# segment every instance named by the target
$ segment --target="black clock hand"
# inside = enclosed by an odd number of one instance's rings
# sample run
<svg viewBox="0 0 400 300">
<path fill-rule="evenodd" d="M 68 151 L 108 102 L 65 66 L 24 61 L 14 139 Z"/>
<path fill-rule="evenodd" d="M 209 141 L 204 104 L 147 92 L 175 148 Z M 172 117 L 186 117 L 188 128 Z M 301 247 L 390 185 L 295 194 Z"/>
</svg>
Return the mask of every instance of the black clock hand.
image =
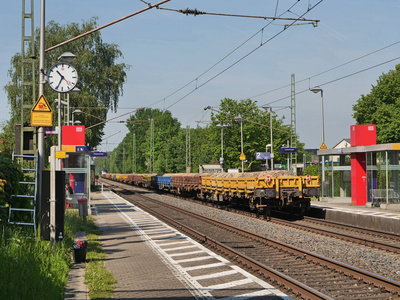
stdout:
<svg viewBox="0 0 400 300">
<path fill-rule="evenodd" d="M 56 87 L 57 90 L 58 88 L 59 87 L 61 83 L 64 78 L 63 74 L 62 76 L 61 74 L 58 70 L 56 71 L 60 76 L 61 78 L 57 86 Z"/>
</svg>

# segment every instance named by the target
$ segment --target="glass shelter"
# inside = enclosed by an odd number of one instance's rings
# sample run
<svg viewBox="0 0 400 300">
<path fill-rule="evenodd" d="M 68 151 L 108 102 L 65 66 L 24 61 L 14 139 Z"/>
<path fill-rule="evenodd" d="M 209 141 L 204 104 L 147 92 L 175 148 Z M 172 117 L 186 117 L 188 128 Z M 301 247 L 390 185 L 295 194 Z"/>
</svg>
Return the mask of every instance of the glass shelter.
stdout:
<svg viewBox="0 0 400 300">
<path fill-rule="evenodd" d="M 378 206 L 384 208 L 389 206 L 400 206 L 400 144 L 378 144 L 376 145 L 349 147 L 336 149 L 320 150 L 316 153 L 321 157 L 325 158 L 324 162 L 320 161 L 320 172 L 325 172 L 324 193 L 321 198 L 329 198 L 347 200 L 355 205 Z"/>
<path fill-rule="evenodd" d="M 79 199 L 87 198 L 87 203 L 90 208 L 90 170 L 90 152 L 70 152 L 66 155 L 67 157 L 63 161 L 63 171 L 65 171 L 65 176 L 66 180 L 65 184 L 71 188 L 69 192 L 67 191 L 67 187 L 66 185 L 67 201 L 72 205 L 77 205 Z"/>
</svg>

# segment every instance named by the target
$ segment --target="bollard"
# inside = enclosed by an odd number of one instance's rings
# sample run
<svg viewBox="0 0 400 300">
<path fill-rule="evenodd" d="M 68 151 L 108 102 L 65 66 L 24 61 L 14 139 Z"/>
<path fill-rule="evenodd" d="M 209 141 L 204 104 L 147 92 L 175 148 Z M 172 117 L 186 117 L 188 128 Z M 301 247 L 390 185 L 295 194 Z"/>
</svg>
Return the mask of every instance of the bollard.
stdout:
<svg viewBox="0 0 400 300">
<path fill-rule="evenodd" d="M 87 199 L 88 198 L 80 198 L 82 199 L 78 199 L 79 216 L 83 217 L 84 223 L 86 223 L 86 218 L 88 214 Z"/>
</svg>

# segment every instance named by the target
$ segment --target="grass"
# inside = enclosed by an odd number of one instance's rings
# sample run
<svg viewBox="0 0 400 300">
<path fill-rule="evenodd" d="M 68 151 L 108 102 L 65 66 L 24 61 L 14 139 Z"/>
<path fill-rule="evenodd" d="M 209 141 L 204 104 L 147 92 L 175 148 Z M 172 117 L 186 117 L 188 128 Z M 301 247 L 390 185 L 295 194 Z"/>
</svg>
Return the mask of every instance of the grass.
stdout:
<svg viewBox="0 0 400 300">
<path fill-rule="evenodd" d="M 63 299 L 64 289 L 68 279 L 68 273 L 70 266 L 70 254 L 63 242 L 58 243 L 51 248 L 49 242 L 40 240 L 18 228 L 2 227 L 0 235 L 0 270 L 1 278 L 0 282 L 1 298 L 4 299 Z"/>
<path fill-rule="evenodd" d="M 104 266 L 104 260 L 107 256 L 102 251 L 98 236 L 100 232 L 95 225 L 93 218 L 88 217 L 85 225 L 76 210 L 67 210 L 65 218 L 65 228 L 64 241 L 55 243 L 51 248 L 49 241 L 43 241 L 21 228 L 16 227 L 0 226 L 0 299 L 48 299 L 52 300 L 63 299 L 64 292 L 68 279 L 68 275 L 71 264 L 71 246 L 74 241 L 76 231 L 86 231 L 88 244 L 85 282 L 88 286 L 90 299 L 102 299 L 111 297 L 113 288 L 116 281 Z"/>
<path fill-rule="evenodd" d="M 88 244 L 86 259 L 85 278 L 85 283 L 88 287 L 89 291 L 89 297 L 92 299 L 104 299 L 111 298 L 113 289 L 116 282 L 111 273 L 104 266 L 104 261 L 108 256 L 103 252 L 98 236 L 102 233 L 96 226 L 92 217 L 87 217 L 87 223 L 84 225 L 82 218 L 78 216 L 78 212 L 75 210 L 69 210 L 69 217 L 72 221 L 70 225 L 72 232 L 85 231 Z"/>
</svg>

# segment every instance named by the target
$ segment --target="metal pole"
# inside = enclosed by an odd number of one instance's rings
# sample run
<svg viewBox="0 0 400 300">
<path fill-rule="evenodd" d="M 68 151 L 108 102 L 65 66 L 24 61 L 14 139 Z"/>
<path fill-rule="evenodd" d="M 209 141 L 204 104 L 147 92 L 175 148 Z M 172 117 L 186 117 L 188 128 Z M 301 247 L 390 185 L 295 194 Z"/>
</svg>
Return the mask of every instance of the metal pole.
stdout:
<svg viewBox="0 0 400 300">
<path fill-rule="evenodd" d="M 324 121 L 324 115 L 323 96 L 323 91 L 322 89 L 320 90 L 321 94 L 321 113 L 322 131 L 322 140 L 323 144 L 325 144 L 325 140 Z M 322 193 L 322 197 L 324 197 L 325 189 L 325 157 L 323 154 L 322 159 L 322 187 L 321 189 Z"/>
<path fill-rule="evenodd" d="M 70 121 L 69 113 L 70 111 L 70 104 L 69 93 L 67 93 L 67 124 L 65 125 L 69 126 L 70 124 L 69 120 Z M 65 118 L 64 119 L 65 121 Z"/>
<path fill-rule="evenodd" d="M 58 93 L 58 132 L 58 146 L 57 150 L 60 151 L 61 151 L 61 143 L 62 137 L 61 114 L 61 93 Z M 61 159 L 57 159 L 56 162 L 56 170 L 61 171 L 62 167 L 62 161 Z"/>
<path fill-rule="evenodd" d="M 321 113 L 322 129 L 322 142 L 325 143 L 325 139 L 324 122 L 324 112 L 323 95 L 323 91 L 321 88 Z"/>
<path fill-rule="evenodd" d="M 242 123 L 243 125 L 242 119 L 241 117 L 241 153 L 243 153 L 243 128 Z M 244 160 L 241 160 L 242 166 L 242 173 L 244 173 Z"/>
<path fill-rule="evenodd" d="M 136 173 L 136 150 L 135 148 L 136 138 L 135 134 L 133 134 L 132 141 L 132 173 Z"/>
<path fill-rule="evenodd" d="M 272 107 L 270 107 L 270 131 L 271 147 L 271 156 L 270 154 L 271 162 L 271 170 L 274 170 L 274 160 L 273 143 L 273 131 L 272 122 L 273 124 L 272 119 Z"/>
<path fill-rule="evenodd" d="M 223 160 L 223 127 L 221 127 L 221 156 Z"/>
<path fill-rule="evenodd" d="M 57 146 L 52 146 L 51 148 L 50 163 L 50 201 L 49 199 L 50 205 L 50 244 L 53 245 L 55 241 L 56 231 L 55 233 L 56 221 L 55 222 L 56 215 L 56 184 L 55 186 L 56 180 L 56 171 L 55 173 L 56 161 L 55 154 Z"/>
<path fill-rule="evenodd" d="M 39 65 L 39 97 L 44 93 L 45 77 L 44 73 L 45 65 L 45 0 L 41 0 L 40 28 Z M 37 213 L 40 218 L 41 214 L 41 206 L 42 188 L 41 190 L 42 182 L 42 172 L 44 169 L 45 142 L 44 139 L 44 127 L 39 127 L 37 132 L 38 140 L 38 176 L 37 203 L 36 201 L 37 209 Z"/>
<path fill-rule="evenodd" d="M 386 170 L 385 169 L 386 183 L 386 203 L 388 206 L 389 199 L 388 188 L 389 190 L 389 185 L 388 168 L 388 151 L 385 151 L 386 165 L 385 164 Z"/>
</svg>

